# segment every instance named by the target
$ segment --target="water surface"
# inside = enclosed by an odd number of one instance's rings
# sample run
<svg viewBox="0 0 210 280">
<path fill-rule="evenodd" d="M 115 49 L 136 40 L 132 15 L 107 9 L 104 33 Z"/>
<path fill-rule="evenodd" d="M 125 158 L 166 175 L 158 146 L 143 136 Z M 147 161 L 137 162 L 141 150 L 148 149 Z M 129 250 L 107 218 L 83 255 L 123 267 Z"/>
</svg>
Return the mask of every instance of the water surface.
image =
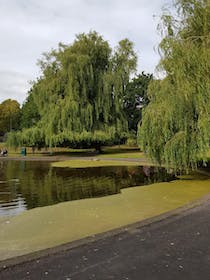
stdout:
<svg viewBox="0 0 210 280">
<path fill-rule="evenodd" d="M 81 199 L 111 195 L 119 193 L 122 188 L 145 185 L 157 182 L 174 180 L 174 176 L 167 174 L 166 170 L 162 168 L 144 166 L 140 167 L 132 166 L 125 167 L 121 166 L 107 167 L 82 168 L 76 169 L 52 167 L 49 162 L 25 161 L 0 161 L 0 216 L 16 215 L 28 209 L 50 205 L 65 201 L 69 201 Z"/>
</svg>

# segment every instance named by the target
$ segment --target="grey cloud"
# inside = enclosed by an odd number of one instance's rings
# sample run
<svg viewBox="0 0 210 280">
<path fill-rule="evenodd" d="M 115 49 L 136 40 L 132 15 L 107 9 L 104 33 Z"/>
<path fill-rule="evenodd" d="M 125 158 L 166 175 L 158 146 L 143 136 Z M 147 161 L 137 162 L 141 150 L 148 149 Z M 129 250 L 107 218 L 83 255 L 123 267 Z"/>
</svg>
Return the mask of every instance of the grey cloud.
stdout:
<svg viewBox="0 0 210 280">
<path fill-rule="evenodd" d="M 0 0 L 0 32 L 1 36 L 0 53 L 0 70 L 9 69 L 10 73 L 20 73 L 19 77 L 11 75 L 10 87 L 16 85 L 11 94 L 22 102 L 25 95 L 21 92 L 27 88 L 27 76 L 31 79 L 35 79 L 39 72 L 36 62 L 40 57 L 42 52 L 48 51 L 52 48 L 56 48 L 59 42 L 70 43 L 74 40 L 76 34 L 93 30 L 98 31 L 113 47 L 121 39 L 127 37 L 134 42 L 136 51 L 140 54 L 139 66 L 139 70 L 149 72 L 153 72 L 156 64 L 158 63 L 158 55 L 154 52 L 153 48 L 160 39 L 156 33 L 157 19 L 152 18 L 154 14 L 160 15 L 161 11 L 161 6 L 165 3 L 171 3 L 173 0 L 66 0 L 9 0 Z M 2 97 L 2 93 L 6 91 L 8 87 L 4 85 L 4 91 L 0 82 L 0 97 Z M 10 90 L 8 91 L 4 95 L 9 94 Z"/>
<path fill-rule="evenodd" d="M 29 81 L 31 77 L 26 75 L 15 72 L 10 71 L 6 71 L 0 70 L 0 103 L 6 99 L 13 99 L 17 100 L 22 103 L 26 96 L 26 94 L 30 87 L 30 85 Z"/>
</svg>

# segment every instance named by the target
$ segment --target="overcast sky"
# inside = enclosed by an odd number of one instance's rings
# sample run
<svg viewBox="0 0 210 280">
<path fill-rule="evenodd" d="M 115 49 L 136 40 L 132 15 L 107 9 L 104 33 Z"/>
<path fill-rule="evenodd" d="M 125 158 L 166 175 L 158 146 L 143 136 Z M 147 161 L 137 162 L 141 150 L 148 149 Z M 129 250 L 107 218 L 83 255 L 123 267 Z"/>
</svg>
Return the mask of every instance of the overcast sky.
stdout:
<svg viewBox="0 0 210 280">
<path fill-rule="evenodd" d="M 69 44 L 73 42 L 76 34 L 83 32 L 87 33 L 91 30 L 95 30 L 99 33 L 114 47 L 120 39 L 127 38 L 134 42 L 135 48 L 139 58 L 138 65 L 138 71 L 144 71 L 147 73 L 154 73 L 155 67 L 160 59 L 156 49 L 161 38 L 156 29 L 163 5 L 169 5 L 173 0 L 0 0 L 0 32 L 1 36 L 0 51 L 0 102 L 8 98 L 15 99 L 22 103 L 25 99 L 27 95 L 27 91 L 30 87 L 29 81 L 35 80 L 39 73 L 39 69 L 36 63 L 43 52 L 50 51 L 51 48 L 56 48 L 59 42 Z"/>
</svg>

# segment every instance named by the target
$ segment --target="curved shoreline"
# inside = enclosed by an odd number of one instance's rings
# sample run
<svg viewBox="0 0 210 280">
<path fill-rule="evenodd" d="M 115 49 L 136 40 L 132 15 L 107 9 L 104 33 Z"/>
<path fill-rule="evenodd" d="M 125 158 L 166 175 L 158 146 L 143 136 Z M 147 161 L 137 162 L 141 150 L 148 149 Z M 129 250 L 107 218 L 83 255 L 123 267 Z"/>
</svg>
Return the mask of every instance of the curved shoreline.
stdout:
<svg viewBox="0 0 210 280">
<path fill-rule="evenodd" d="M 187 203 L 183 205 L 168 211 L 162 212 L 164 214 L 154 215 L 149 218 L 139 218 L 136 222 L 124 225 L 110 230 L 108 229 L 99 233 L 85 237 L 79 238 L 74 241 L 70 241 L 65 243 L 60 243 L 63 245 L 57 245 L 44 249 L 39 250 L 20 256 L 13 257 L 0 261 L 0 270 L 7 266 L 13 265 L 30 261 L 38 258 L 43 257 L 73 248 L 107 237 L 116 235 L 125 231 L 135 230 L 137 228 L 147 226 L 153 223 L 159 222 L 163 221 L 168 218 L 184 214 L 187 210 L 191 209 L 209 200 L 210 200 L 210 194 L 208 193 L 200 198 Z M 146 163 L 146 159 L 112 158 L 83 157 L 52 156 L 46 157 L 8 157 L 2 159 L 9 160 L 13 160 L 36 161 L 47 161 L 47 160 L 52 162 L 57 161 L 71 160 L 78 159 L 93 161 L 98 160 L 104 161 L 108 161 L 112 160 L 115 161 L 138 162 L 139 164 Z"/>
<path fill-rule="evenodd" d="M 95 156 L 43 156 L 31 157 L 25 156 L 27 157 L 0 157 L 0 161 L 44 161 L 52 162 L 61 161 L 75 160 L 94 161 L 116 161 L 123 162 L 121 161 L 130 162 L 143 163 L 148 164 L 148 163 L 152 165 L 152 163 L 150 163 L 148 159 L 142 158 L 137 158 L 139 159 L 133 158 L 114 158 L 110 157 L 102 158 Z"/>
<path fill-rule="evenodd" d="M 42 258 L 48 257 L 52 255 L 85 245 L 96 241 L 115 236 L 124 232 L 130 232 L 135 231 L 138 227 L 138 231 L 140 229 L 156 223 L 164 223 L 171 219 L 177 219 L 190 213 L 197 210 L 205 204 L 210 202 L 210 194 L 206 194 L 201 198 L 191 202 L 183 206 L 179 207 L 175 209 L 159 215 L 124 226 L 115 229 L 89 236 L 84 238 L 69 242 L 56 246 L 49 248 L 37 251 L 27 254 L 15 257 L 0 261 L 0 272 L 6 268 L 17 265 L 33 261 Z"/>
<path fill-rule="evenodd" d="M 42 155 L 44 156 L 16 156 L 0 157 L 0 160 L 6 161 L 10 160 L 14 160 L 33 161 L 53 161 L 72 160 L 78 159 L 87 160 L 105 160 L 105 161 L 109 160 L 124 161 L 128 161 L 141 162 L 148 161 L 148 159 L 144 158 L 129 158 L 105 157 L 101 157 L 101 158 L 94 155 L 92 156 L 70 156 L 52 155 L 53 156 L 46 155 L 48 156 Z"/>
</svg>

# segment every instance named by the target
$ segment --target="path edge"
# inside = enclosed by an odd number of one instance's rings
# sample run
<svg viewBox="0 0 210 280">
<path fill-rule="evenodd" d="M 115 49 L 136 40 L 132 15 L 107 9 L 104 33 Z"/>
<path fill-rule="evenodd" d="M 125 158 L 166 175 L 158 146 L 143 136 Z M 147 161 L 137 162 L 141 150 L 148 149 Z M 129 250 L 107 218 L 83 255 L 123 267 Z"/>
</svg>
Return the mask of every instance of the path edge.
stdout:
<svg viewBox="0 0 210 280">
<path fill-rule="evenodd" d="M 121 233 L 143 228 L 151 225 L 151 224 L 163 222 L 170 218 L 183 216 L 188 214 L 187 212 L 191 210 L 195 210 L 201 207 L 205 204 L 209 202 L 210 204 L 210 193 L 198 199 L 188 203 L 183 206 L 156 216 L 146 219 L 130 224 L 111 230 L 93 235 L 77 240 L 66 243 L 53 247 L 34 252 L 20 256 L 15 257 L 0 261 L 0 271 L 10 267 L 29 262 L 33 261 L 50 256 L 55 254 L 60 253 L 82 246 L 92 243 L 96 241 L 100 240 L 117 235 Z"/>
</svg>

